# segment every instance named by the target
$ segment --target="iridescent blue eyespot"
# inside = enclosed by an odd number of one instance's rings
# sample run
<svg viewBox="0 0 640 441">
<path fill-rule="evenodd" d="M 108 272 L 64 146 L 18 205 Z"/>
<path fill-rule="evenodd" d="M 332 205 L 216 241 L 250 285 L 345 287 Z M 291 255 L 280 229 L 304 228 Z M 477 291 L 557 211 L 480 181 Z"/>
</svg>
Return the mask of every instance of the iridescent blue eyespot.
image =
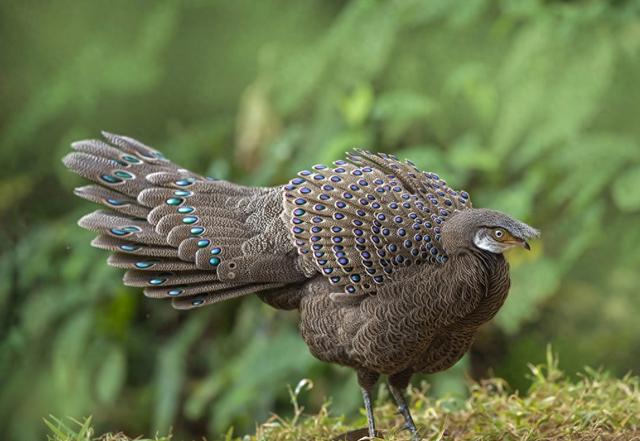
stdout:
<svg viewBox="0 0 640 441">
<path fill-rule="evenodd" d="M 304 229 L 301 228 L 297 226 L 296 226 L 292 228 L 293 233 L 298 234 L 300 234 L 304 232 Z"/>
<path fill-rule="evenodd" d="M 191 224 L 195 223 L 199 220 L 197 216 L 186 216 L 182 218 L 182 222 L 186 224 Z"/>
<path fill-rule="evenodd" d="M 318 226 L 313 226 L 311 229 L 312 232 L 314 233 L 318 233 L 322 231 L 322 228 Z"/>
<path fill-rule="evenodd" d="M 337 212 L 333 215 L 334 219 L 339 220 L 343 219 L 345 217 L 344 214 Z"/>
<path fill-rule="evenodd" d="M 193 207 L 185 206 L 186 207 L 182 207 L 178 208 L 177 212 L 183 214 L 187 214 L 193 212 L 195 209 Z"/>
<path fill-rule="evenodd" d="M 149 284 L 156 286 L 161 285 L 166 282 L 167 279 L 161 278 L 154 278 L 149 280 Z"/>
<path fill-rule="evenodd" d="M 190 195 L 194 194 L 190 191 L 182 190 L 176 190 L 175 192 L 174 190 L 174 195 L 182 197 L 192 196 Z"/>
<path fill-rule="evenodd" d="M 202 234 L 205 230 L 203 227 L 194 227 L 190 229 L 190 231 L 191 235 L 198 236 Z"/>
<path fill-rule="evenodd" d="M 182 179 L 175 181 L 175 184 L 182 187 L 191 185 L 193 184 L 195 180 L 191 178 L 187 179 Z"/>
<path fill-rule="evenodd" d="M 107 198 L 106 201 L 109 205 L 116 206 L 120 206 L 127 205 L 127 202 L 125 201 L 111 198 Z"/>
<path fill-rule="evenodd" d="M 113 184 L 122 182 L 122 179 L 118 178 L 114 176 L 108 175 L 102 175 L 100 176 L 102 180 L 108 183 Z"/>
<path fill-rule="evenodd" d="M 136 164 L 141 162 L 139 159 L 133 156 L 129 155 L 124 155 L 126 156 L 122 156 L 122 159 L 130 163 L 136 163 Z"/>
<path fill-rule="evenodd" d="M 184 201 L 184 199 L 180 198 L 172 198 L 174 197 L 170 198 L 165 201 L 167 205 L 176 206 L 177 206 L 183 203 Z"/>
<path fill-rule="evenodd" d="M 140 247 L 139 245 L 129 244 L 123 244 L 119 246 L 120 249 L 124 251 L 131 252 L 138 250 Z"/>
<path fill-rule="evenodd" d="M 297 216 L 301 216 L 305 214 L 306 213 L 304 209 L 300 208 L 298 208 L 293 211 L 293 214 Z"/>
<path fill-rule="evenodd" d="M 297 177 L 292 180 L 291 179 L 291 183 L 297 185 L 301 184 L 306 181 L 304 179 L 300 177 Z"/>
<path fill-rule="evenodd" d="M 343 266 L 347 265 L 349 262 L 349 261 L 346 257 L 342 257 L 338 259 L 338 263 Z"/>
<path fill-rule="evenodd" d="M 302 205 L 306 204 L 307 201 L 305 199 L 299 198 L 294 201 L 294 203 L 297 205 Z"/>
<path fill-rule="evenodd" d="M 292 218 L 292 223 L 298 225 L 303 223 L 304 222 L 300 219 L 296 217 Z"/>
<path fill-rule="evenodd" d="M 338 176 L 334 176 L 336 175 L 332 176 L 331 176 L 330 180 L 335 183 L 340 182 L 341 182 L 342 179 Z"/>
<path fill-rule="evenodd" d="M 342 231 L 342 228 L 338 226 L 334 226 L 330 229 L 335 233 L 338 233 Z"/>
<path fill-rule="evenodd" d="M 314 207 L 314 209 L 318 211 L 322 211 L 325 210 L 326 207 L 324 205 L 320 204 L 316 204 Z"/>
<path fill-rule="evenodd" d="M 215 266 L 219 265 L 220 261 L 220 259 L 216 257 L 211 257 L 209 260 L 210 265 Z"/>
<path fill-rule="evenodd" d="M 465 191 L 461 191 L 460 194 L 461 197 L 465 199 L 468 199 L 469 198 L 469 194 Z"/>
<path fill-rule="evenodd" d="M 125 236 L 131 233 L 123 229 L 113 228 L 109 231 L 111 231 L 111 233 L 117 236 Z"/>
<path fill-rule="evenodd" d="M 308 194 L 312 192 L 311 191 L 310 189 L 306 187 L 303 187 L 299 189 L 300 193 L 304 194 Z"/>
<path fill-rule="evenodd" d="M 198 306 L 203 304 L 204 302 L 204 300 L 202 299 L 195 299 L 191 302 L 192 304 L 192 306 Z"/>
<path fill-rule="evenodd" d="M 333 268 L 324 268 L 323 271 L 326 274 L 331 274 L 333 272 Z"/>
<path fill-rule="evenodd" d="M 202 239 L 197 241 L 197 246 L 201 248 L 207 247 L 210 243 L 210 240 L 206 239 Z"/>
<path fill-rule="evenodd" d="M 113 173 L 117 176 L 117 177 L 125 179 L 134 179 L 135 177 L 134 175 L 128 172 L 118 170 Z"/>
<path fill-rule="evenodd" d="M 152 267 L 158 261 L 139 261 L 134 264 L 135 266 L 136 267 L 140 269 L 146 269 Z"/>
<path fill-rule="evenodd" d="M 220 254 L 222 250 L 221 249 L 220 247 L 214 247 L 216 248 L 212 248 L 210 252 L 212 255 L 216 255 Z"/>
<path fill-rule="evenodd" d="M 345 286 L 347 287 L 345 288 L 348 293 L 354 293 L 356 292 L 356 288 L 354 286 L 350 285 L 347 285 L 349 286 Z"/>
<path fill-rule="evenodd" d="M 170 290 L 166 293 L 170 296 L 177 296 L 183 293 L 184 291 L 184 290 L 179 288 L 175 288 Z"/>
</svg>

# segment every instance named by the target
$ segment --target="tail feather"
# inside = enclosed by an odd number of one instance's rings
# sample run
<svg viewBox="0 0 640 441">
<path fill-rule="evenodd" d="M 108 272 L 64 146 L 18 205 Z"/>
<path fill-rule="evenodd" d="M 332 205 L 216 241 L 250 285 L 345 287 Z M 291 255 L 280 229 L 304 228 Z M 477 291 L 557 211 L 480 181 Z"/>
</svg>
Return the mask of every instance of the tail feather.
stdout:
<svg viewBox="0 0 640 441">
<path fill-rule="evenodd" d="M 131 138 L 103 132 L 108 143 L 98 140 L 79 141 L 71 145 L 74 150 L 63 159 L 65 165 L 79 175 L 97 184 L 77 188 L 75 192 L 78 196 L 105 206 L 108 210 L 99 210 L 80 218 L 79 225 L 98 234 L 91 245 L 113 252 L 107 261 L 110 265 L 128 270 L 124 278 L 124 284 L 144 288 L 145 295 L 158 298 L 172 298 L 174 307 L 182 309 L 204 305 L 266 289 L 273 289 L 306 279 L 295 264 L 297 258 L 280 215 L 282 208 L 279 188 L 251 188 L 202 177 L 179 167 L 169 161 L 159 152 Z"/>
</svg>

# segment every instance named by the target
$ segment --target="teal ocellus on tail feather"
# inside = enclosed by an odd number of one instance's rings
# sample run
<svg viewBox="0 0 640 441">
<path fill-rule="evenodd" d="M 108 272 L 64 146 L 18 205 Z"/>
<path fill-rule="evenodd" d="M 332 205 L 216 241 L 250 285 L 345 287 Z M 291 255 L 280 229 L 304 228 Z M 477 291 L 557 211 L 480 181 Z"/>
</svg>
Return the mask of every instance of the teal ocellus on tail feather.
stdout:
<svg viewBox="0 0 640 441">
<path fill-rule="evenodd" d="M 509 269 L 502 252 L 517 245 L 529 249 L 527 239 L 539 236 L 535 229 L 498 211 L 473 208 L 468 193 L 452 189 L 438 174 L 420 171 L 412 162 L 398 160 L 395 156 L 358 150 L 330 166 L 318 165 L 301 172 L 286 185 L 271 187 L 247 187 L 198 175 L 173 164 L 157 151 L 133 139 L 104 132 L 105 141 L 91 139 L 72 144 L 74 151 L 64 158 L 65 166 L 96 184 L 75 189 L 76 195 L 108 207 L 81 218 L 78 225 L 97 233 L 92 245 L 112 252 L 107 263 L 126 270 L 124 284 L 141 288 L 148 297 L 171 299 L 175 308 L 188 309 L 254 293 L 273 308 L 300 310 L 300 331 L 312 354 L 322 360 L 352 367 L 357 371 L 368 416 L 370 437 L 376 434 L 370 395 L 380 375 L 387 375 L 390 390 L 415 439 L 419 436 L 402 393 L 414 373 L 434 373 L 451 367 L 468 350 L 478 327 L 493 317 L 504 302 L 509 289 Z"/>
</svg>

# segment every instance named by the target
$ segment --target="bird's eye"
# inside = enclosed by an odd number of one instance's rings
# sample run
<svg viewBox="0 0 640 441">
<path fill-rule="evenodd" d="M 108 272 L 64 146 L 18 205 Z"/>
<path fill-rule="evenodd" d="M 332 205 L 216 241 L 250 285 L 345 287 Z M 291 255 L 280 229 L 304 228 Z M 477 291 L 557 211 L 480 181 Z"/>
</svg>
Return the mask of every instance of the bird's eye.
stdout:
<svg viewBox="0 0 640 441">
<path fill-rule="evenodd" d="M 500 240 L 501 239 L 505 236 L 505 233 L 503 229 L 499 228 L 497 229 L 495 229 L 493 235 L 494 233 L 495 238 Z"/>
</svg>

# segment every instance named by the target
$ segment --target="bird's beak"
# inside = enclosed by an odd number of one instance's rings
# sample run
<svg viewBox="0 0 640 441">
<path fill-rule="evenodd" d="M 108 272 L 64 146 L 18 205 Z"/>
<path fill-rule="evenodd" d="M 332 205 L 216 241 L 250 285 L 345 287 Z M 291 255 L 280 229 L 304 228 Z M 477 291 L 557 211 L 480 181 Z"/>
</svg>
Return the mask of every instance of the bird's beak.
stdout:
<svg viewBox="0 0 640 441">
<path fill-rule="evenodd" d="M 512 239 L 514 240 L 505 241 L 505 243 L 507 243 L 513 246 L 518 246 L 523 248 L 527 250 L 531 250 L 530 246 L 526 240 L 517 238 Z"/>
</svg>

